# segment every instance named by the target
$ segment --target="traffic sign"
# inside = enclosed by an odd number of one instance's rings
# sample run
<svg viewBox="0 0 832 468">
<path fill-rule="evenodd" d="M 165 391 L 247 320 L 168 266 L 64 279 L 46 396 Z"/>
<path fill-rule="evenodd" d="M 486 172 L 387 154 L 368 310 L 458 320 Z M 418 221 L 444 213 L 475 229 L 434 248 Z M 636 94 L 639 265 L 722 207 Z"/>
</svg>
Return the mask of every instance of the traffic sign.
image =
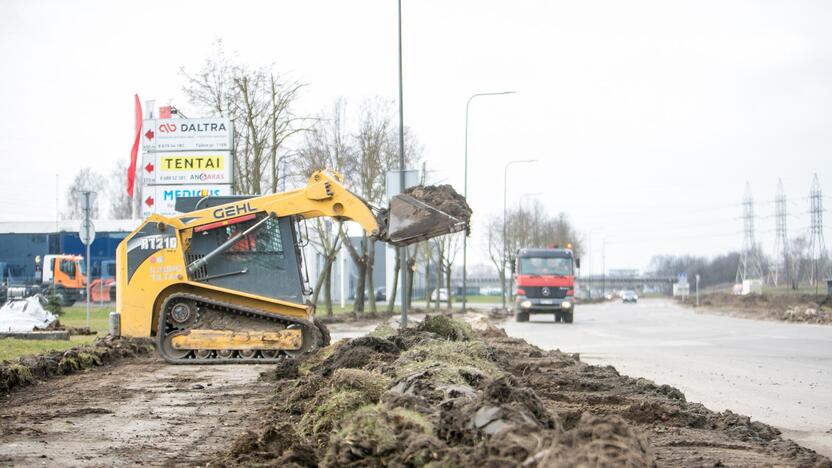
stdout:
<svg viewBox="0 0 832 468">
<path fill-rule="evenodd" d="M 86 219 L 81 222 L 78 234 L 81 241 L 84 245 L 90 245 L 94 241 L 96 234 L 94 226 L 92 220 Z"/>
</svg>

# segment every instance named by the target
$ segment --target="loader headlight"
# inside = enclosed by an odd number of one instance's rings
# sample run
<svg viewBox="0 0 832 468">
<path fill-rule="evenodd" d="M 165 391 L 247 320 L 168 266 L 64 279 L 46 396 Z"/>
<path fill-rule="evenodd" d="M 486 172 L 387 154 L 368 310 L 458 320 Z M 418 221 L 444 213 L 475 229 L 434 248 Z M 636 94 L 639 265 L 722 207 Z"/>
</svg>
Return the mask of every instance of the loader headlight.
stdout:
<svg viewBox="0 0 832 468">
<path fill-rule="evenodd" d="M 522 301 L 520 305 L 524 308 L 529 308 L 532 306 L 532 302 L 528 300 L 524 300 L 526 301 Z"/>
<path fill-rule="evenodd" d="M 567 309 L 571 307 L 572 305 L 570 301 L 563 301 L 561 305 L 562 308 Z"/>
</svg>

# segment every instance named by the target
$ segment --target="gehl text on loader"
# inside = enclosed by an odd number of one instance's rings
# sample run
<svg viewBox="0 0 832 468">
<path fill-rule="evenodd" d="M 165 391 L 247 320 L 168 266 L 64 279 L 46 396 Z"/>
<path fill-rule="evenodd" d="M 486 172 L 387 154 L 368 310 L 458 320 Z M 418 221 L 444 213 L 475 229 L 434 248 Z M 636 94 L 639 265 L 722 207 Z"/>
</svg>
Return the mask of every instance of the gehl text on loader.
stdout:
<svg viewBox="0 0 832 468">
<path fill-rule="evenodd" d="M 319 217 L 356 221 L 372 238 L 400 246 L 467 229 L 471 211 L 464 199 L 449 186 L 418 186 L 392 198 L 387 209 L 375 208 L 343 186 L 339 174 L 316 171 L 302 189 L 254 197 L 208 197 L 190 200 L 191 207 L 176 207 L 185 214 L 172 217 L 152 215 L 121 242 L 117 250 L 117 310 L 113 317 L 116 334 L 135 337 L 154 337 L 160 354 L 170 363 L 264 363 L 313 351 L 329 343 L 328 329 L 314 317 L 314 306 L 307 300 L 311 292 L 306 276 L 299 236 L 304 220 Z"/>
</svg>

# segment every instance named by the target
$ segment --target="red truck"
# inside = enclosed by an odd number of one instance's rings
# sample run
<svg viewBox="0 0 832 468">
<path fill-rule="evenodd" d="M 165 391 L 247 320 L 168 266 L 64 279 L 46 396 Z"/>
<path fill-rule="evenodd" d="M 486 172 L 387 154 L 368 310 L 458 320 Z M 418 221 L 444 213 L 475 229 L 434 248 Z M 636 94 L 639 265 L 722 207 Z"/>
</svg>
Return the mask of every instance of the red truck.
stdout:
<svg viewBox="0 0 832 468">
<path fill-rule="evenodd" d="M 572 250 L 568 248 L 525 248 L 518 250 L 512 270 L 516 287 L 514 308 L 516 320 L 520 322 L 528 322 L 530 314 L 553 314 L 556 322 L 572 323 L 574 318 L 575 298 L 575 269 L 580 267 L 580 260 L 575 258 Z"/>
</svg>

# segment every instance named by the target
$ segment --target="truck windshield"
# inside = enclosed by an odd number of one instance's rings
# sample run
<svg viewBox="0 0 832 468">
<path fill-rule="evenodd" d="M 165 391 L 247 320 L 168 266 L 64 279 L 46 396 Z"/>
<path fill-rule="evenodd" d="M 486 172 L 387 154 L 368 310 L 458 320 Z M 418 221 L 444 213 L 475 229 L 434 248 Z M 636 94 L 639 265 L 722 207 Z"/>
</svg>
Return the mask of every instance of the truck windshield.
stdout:
<svg viewBox="0 0 832 468">
<path fill-rule="evenodd" d="M 572 275 L 572 258 L 564 258 L 550 257 L 546 258 L 532 257 L 526 258 L 520 258 L 519 273 L 526 275 L 543 275 L 568 276 Z"/>
</svg>

